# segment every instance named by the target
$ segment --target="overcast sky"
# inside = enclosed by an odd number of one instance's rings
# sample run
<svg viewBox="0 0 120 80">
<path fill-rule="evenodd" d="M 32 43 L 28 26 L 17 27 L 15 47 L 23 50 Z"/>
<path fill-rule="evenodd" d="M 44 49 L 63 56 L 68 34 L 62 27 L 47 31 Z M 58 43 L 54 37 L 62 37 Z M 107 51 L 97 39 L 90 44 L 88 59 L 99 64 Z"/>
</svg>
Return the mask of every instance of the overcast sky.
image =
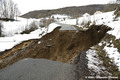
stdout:
<svg viewBox="0 0 120 80">
<path fill-rule="evenodd" d="M 70 6 L 79 6 L 91 4 L 104 4 L 108 3 L 112 1 L 116 1 L 114 0 L 12 0 L 17 3 L 19 8 L 21 12 L 21 14 L 27 13 L 27 12 L 35 10 L 51 9 L 61 8 L 63 7 Z"/>
</svg>

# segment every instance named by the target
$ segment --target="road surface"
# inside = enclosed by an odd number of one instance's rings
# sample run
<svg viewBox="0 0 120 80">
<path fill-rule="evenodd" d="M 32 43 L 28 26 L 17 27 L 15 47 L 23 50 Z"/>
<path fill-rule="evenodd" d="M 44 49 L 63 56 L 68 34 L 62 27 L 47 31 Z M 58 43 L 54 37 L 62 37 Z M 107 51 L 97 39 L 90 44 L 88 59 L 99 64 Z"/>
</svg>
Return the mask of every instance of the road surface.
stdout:
<svg viewBox="0 0 120 80">
<path fill-rule="evenodd" d="M 61 23 L 57 22 L 55 23 L 61 26 L 60 30 L 63 31 L 67 30 L 72 31 L 70 30 L 74 31 L 77 31 L 77 29 L 72 25 Z"/>
<path fill-rule="evenodd" d="M 77 57 L 76 58 L 76 59 L 74 63 L 76 64 L 69 64 L 56 61 L 53 61 L 45 59 L 37 59 L 27 58 L 19 61 L 5 68 L 0 70 L 0 80 L 79 80 L 80 78 L 85 76 L 88 71 L 87 65 L 86 54 L 84 51 L 83 53 L 79 53 L 81 54 Z"/>
</svg>

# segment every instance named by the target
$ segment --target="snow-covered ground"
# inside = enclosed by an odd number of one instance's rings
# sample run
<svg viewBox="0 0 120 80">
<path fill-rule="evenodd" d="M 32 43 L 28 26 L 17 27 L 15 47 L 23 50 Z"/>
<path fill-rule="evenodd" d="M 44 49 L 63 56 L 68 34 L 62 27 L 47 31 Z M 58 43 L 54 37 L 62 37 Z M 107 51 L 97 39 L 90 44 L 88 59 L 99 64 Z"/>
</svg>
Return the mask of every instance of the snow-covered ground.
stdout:
<svg viewBox="0 0 120 80">
<path fill-rule="evenodd" d="M 82 16 L 84 17 L 80 17 L 76 19 L 71 19 L 63 21 L 60 22 L 63 23 L 67 24 L 76 25 L 78 22 L 78 26 L 81 27 L 82 27 L 89 22 L 90 22 L 90 25 L 94 24 L 99 25 L 104 24 L 102 25 L 106 25 L 112 28 L 114 30 L 109 31 L 108 33 L 113 35 L 117 38 L 115 39 L 119 39 L 120 38 L 119 34 L 120 36 L 120 26 L 119 28 L 120 22 L 120 17 L 119 17 L 115 20 L 114 21 L 115 18 L 114 11 L 110 11 L 112 12 L 101 13 L 92 15 L 87 14 L 87 13 Z"/>
<path fill-rule="evenodd" d="M 111 47 L 109 47 L 105 46 L 104 49 L 108 54 L 109 57 L 114 60 L 114 62 L 118 67 L 120 71 L 120 53 L 119 53 L 117 48 Z"/>
<path fill-rule="evenodd" d="M 116 39 L 120 39 L 120 17 L 115 20 L 113 19 L 115 18 L 114 11 L 111 12 L 103 13 L 95 15 L 92 15 L 91 18 L 91 22 L 94 23 L 95 21 L 95 24 L 100 25 L 102 24 L 107 25 L 107 26 L 112 28 L 112 30 L 107 33 L 110 34 L 116 37 Z M 117 48 L 114 48 L 114 45 L 110 47 L 107 46 L 107 44 L 104 48 L 104 51 L 106 51 L 109 57 L 110 58 L 111 58 L 116 65 L 117 65 L 119 70 L 120 70 L 120 53 L 119 53 Z M 110 43 L 105 43 L 108 44 Z"/>
<path fill-rule="evenodd" d="M 3 27 L 2 31 L 3 29 L 3 35 L 4 33 L 5 37 L 0 37 L 0 52 L 3 51 L 7 50 L 5 49 L 10 49 L 14 47 L 16 45 L 24 41 L 32 39 L 36 39 L 40 38 L 44 35 L 53 31 L 58 25 L 58 24 L 52 23 L 47 27 L 49 28 L 45 27 L 42 28 L 40 27 L 39 26 L 40 19 L 30 19 L 18 18 L 19 21 L 11 22 L 3 22 Z M 34 20 L 37 26 L 38 24 L 38 30 L 37 28 L 34 32 L 33 30 L 30 34 L 19 34 L 27 28 L 28 30 L 30 27 L 30 25 Z"/>
<path fill-rule="evenodd" d="M 38 29 L 34 31 L 29 34 L 22 34 L 24 35 L 20 34 L 17 34 L 11 37 L 0 37 L 0 51 L 3 51 L 7 49 L 10 49 L 16 45 L 22 42 L 23 41 L 29 40 L 32 39 L 36 39 L 41 38 L 45 33 L 46 35 L 46 31 L 48 31 L 44 28 L 40 29 Z"/>
<path fill-rule="evenodd" d="M 90 49 L 86 52 L 87 54 L 88 64 L 88 68 L 92 71 L 96 73 L 97 74 L 93 74 L 93 75 L 97 75 L 96 76 L 101 74 L 105 74 L 112 75 L 110 73 L 106 71 L 106 68 L 102 65 L 103 63 L 104 62 L 99 59 L 96 49 L 95 51 L 93 46 L 91 49 Z"/>
<path fill-rule="evenodd" d="M 30 26 L 34 21 L 36 25 L 39 25 L 40 19 L 30 19 L 20 18 L 19 16 L 18 21 L 10 22 L 12 21 L 6 22 L 2 22 L 3 28 L 2 27 L 3 35 L 6 36 L 12 36 L 16 34 L 18 34 L 25 30 L 26 29 L 30 28 Z"/>
<path fill-rule="evenodd" d="M 102 46 L 103 44 L 107 44 L 106 45 L 103 50 L 107 52 L 107 55 L 110 57 L 108 58 L 112 58 L 110 59 L 114 61 L 111 62 L 115 62 L 113 63 L 117 65 L 119 70 L 120 70 L 120 53 L 119 53 L 117 48 L 115 48 L 113 42 L 112 44 L 112 39 L 109 44 L 108 42 L 103 42 L 99 43 L 99 46 Z M 109 45 L 110 45 L 110 46 L 109 47 Z"/>
<path fill-rule="evenodd" d="M 120 39 L 120 17 L 119 17 L 115 19 L 114 11 L 109 12 L 103 13 L 101 12 L 97 14 L 91 15 L 87 14 L 87 13 L 82 16 L 84 17 L 80 17 L 76 19 L 71 19 L 63 21 L 60 22 L 62 23 L 74 25 L 78 25 L 80 27 L 85 28 L 83 26 L 89 23 L 90 23 L 90 25 L 94 24 L 99 25 L 103 25 L 101 24 L 106 25 L 107 25 L 107 26 L 112 28 L 112 30 L 107 32 L 107 33 L 112 35 L 116 37 L 116 39 Z M 106 51 L 110 58 L 112 58 L 114 62 L 118 67 L 120 71 L 120 59 L 119 61 L 120 57 L 120 53 L 119 53 L 117 48 L 111 47 L 107 47 L 107 44 L 104 48 L 105 52 Z M 92 68 L 91 64 L 90 66 L 89 64 L 89 69 L 91 67 Z"/>
<path fill-rule="evenodd" d="M 115 20 L 113 19 L 115 18 L 114 11 L 111 12 L 103 13 L 95 15 L 92 15 L 91 18 L 91 22 L 94 23 L 95 21 L 95 24 L 100 25 L 102 24 L 107 25 L 107 26 L 112 28 L 112 30 L 107 33 L 110 34 L 116 37 L 116 39 L 120 39 L 120 17 Z M 117 65 L 119 70 L 120 70 L 120 53 L 119 53 L 117 48 L 114 48 L 114 45 L 110 47 L 107 46 L 107 44 L 104 48 L 104 49 L 107 53 L 109 57 L 109 58 L 113 59 L 113 62 Z M 105 43 L 108 44 L 110 43 Z"/>
</svg>

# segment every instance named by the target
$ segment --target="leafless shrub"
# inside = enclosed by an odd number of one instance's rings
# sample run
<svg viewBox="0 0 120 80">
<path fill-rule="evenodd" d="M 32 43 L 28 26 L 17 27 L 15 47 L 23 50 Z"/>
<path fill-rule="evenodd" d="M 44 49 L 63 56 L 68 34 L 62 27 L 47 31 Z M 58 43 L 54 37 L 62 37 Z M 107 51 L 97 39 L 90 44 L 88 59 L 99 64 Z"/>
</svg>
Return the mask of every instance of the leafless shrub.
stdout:
<svg viewBox="0 0 120 80">
<path fill-rule="evenodd" d="M 2 30 L 3 26 L 1 21 L 0 23 L 0 37 L 3 37 Z"/>
<path fill-rule="evenodd" d="M 23 34 L 28 34 L 33 31 L 39 28 L 38 27 L 38 26 L 34 20 L 29 26 L 29 28 L 27 28 L 22 32 L 20 33 Z"/>
<path fill-rule="evenodd" d="M 120 16 L 120 6 L 115 10 L 114 14 L 116 15 L 115 18 L 115 19 Z"/>
<path fill-rule="evenodd" d="M 45 19 L 45 18 L 41 20 L 40 23 L 40 27 L 46 27 L 51 23 L 55 21 L 54 19 Z"/>
</svg>

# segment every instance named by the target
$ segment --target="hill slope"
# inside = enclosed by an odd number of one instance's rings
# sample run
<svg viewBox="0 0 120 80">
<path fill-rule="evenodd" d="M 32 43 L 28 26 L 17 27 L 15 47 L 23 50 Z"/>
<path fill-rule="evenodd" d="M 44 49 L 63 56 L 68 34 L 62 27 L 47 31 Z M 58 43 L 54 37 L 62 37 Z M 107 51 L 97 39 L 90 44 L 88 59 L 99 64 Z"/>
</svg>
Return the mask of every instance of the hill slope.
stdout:
<svg viewBox="0 0 120 80">
<path fill-rule="evenodd" d="M 85 13 L 93 14 L 94 12 L 99 11 L 103 11 L 105 5 L 89 5 L 87 6 L 81 6 L 77 7 L 73 6 L 74 7 L 67 7 L 53 10 L 40 10 L 32 11 L 28 13 L 21 16 L 21 17 L 28 18 L 38 18 L 51 16 L 53 14 L 64 14 L 69 15 L 74 17 L 79 16 L 81 16 Z"/>
</svg>

